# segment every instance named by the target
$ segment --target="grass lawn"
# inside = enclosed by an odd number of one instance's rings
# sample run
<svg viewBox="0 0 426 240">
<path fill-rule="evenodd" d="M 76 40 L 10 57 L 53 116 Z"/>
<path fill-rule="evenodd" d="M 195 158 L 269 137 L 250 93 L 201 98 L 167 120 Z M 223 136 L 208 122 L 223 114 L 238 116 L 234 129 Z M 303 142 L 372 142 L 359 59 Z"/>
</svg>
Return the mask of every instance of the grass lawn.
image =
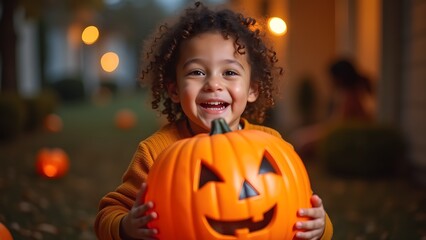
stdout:
<svg viewBox="0 0 426 240">
<path fill-rule="evenodd" d="M 417 240 L 426 240 L 426 190 L 424 186 L 420 186 L 414 183 L 406 177 L 390 177 L 363 179 L 365 178 L 345 178 L 329 175 L 319 164 L 308 162 L 306 165 L 311 178 L 311 184 L 315 192 L 322 198 L 327 212 L 332 220 L 334 228 L 334 234 L 333 239 L 344 239 L 367 240 L 387 239 L 400 240 L 404 239 Z"/>
<path fill-rule="evenodd" d="M 154 111 L 150 110 L 144 93 L 116 97 L 109 102 L 62 105 L 58 112 L 63 121 L 63 130 L 58 133 L 51 133 L 44 131 L 39 131 L 23 134 L 15 140 L 0 144 L 0 219 L 11 231 L 15 239 L 95 239 L 93 231 L 93 223 L 100 198 L 106 193 L 113 190 L 120 183 L 121 177 L 130 161 L 139 141 L 151 134 L 159 127 L 160 120 Z M 41 147 L 60 147 L 68 153 L 70 160 L 70 170 L 66 176 L 60 179 L 46 179 L 36 174 L 34 165 L 37 152 Z M 114 123 L 115 113 L 123 108 L 132 109 L 137 116 L 137 125 L 131 130 L 122 130 L 117 128 Z"/>
<path fill-rule="evenodd" d="M 40 131 L 24 134 L 12 141 L 0 144 L 0 221 L 10 229 L 15 239 L 96 239 L 93 230 L 93 224 L 100 198 L 109 191 L 113 190 L 120 183 L 121 177 L 133 155 L 139 141 L 158 129 L 162 120 L 151 110 L 143 93 L 118 96 L 108 103 L 62 105 L 58 112 L 63 120 L 64 128 L 59 134 Z M 405 178 L 367 179 L 341 178 L 329 175 L 323 170 L 318 162 L 307 160 L 306 165 L 309 171 L 313 188 L 323 200 L 328 213 L 334 225 L 334 239 L 426 239 L 426 193 L 425 189 L 415 185 Z M 41 177 L 35 173 L 34 163 L 37 151 L 43 147 L 59 147 L 64 149 L 70 157 L 71 169 L 64 178 L 54 180 Z M 137 115 L 138 119 L 136 127 L 129 131 L 118 130 L 114 124 L 115 113 L 122 108 L 132 109 Z"/>
</svg>

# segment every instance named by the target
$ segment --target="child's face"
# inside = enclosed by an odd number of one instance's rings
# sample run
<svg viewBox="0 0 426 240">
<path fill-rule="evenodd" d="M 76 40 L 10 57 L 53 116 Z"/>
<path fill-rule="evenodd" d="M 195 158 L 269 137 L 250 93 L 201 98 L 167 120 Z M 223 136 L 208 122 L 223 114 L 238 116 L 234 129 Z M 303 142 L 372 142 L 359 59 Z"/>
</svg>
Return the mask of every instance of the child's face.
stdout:
<svg viewBox="0 0 426 240">
<path fill-rule="evenodd" d="M 224 39 L 222 35 L 218 33 L 203 33 L 183 42 L 180 48 L 180 56 L 178 60 L 176 71 L 177 83 L 169 86 L 169 94 L 174 103 L 180 103 L 183 110 L 188 119 L 193 130 L 197 133 L 209 131 L 212 120 L 220 117 L 225 119 L 233 131 L 237 129 L 242 114 L 248 102 L 254 102 L 258 96 L 258 91 L 257 87 L 250 83 L 250 76 L 251 68 L 247 60 L 247 54 L 239 55 L 235 50 L 233 39 Z"/>
</svg>

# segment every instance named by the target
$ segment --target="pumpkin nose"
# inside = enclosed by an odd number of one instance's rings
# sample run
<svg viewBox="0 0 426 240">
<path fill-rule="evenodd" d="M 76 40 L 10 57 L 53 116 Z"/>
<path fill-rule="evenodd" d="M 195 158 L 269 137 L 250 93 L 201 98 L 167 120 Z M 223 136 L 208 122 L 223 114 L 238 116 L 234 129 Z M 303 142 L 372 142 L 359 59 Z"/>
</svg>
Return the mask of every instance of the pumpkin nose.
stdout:
<svg viewBox="0 0 426 240">
<path fill-rule="evenodd" d="M 250 183 L 245 180 L 243 184 L 242 189 L 240 193 L 239 200 L 240 200 L 256 196 L 260 195 L 259 194 Z"/>
</svg>

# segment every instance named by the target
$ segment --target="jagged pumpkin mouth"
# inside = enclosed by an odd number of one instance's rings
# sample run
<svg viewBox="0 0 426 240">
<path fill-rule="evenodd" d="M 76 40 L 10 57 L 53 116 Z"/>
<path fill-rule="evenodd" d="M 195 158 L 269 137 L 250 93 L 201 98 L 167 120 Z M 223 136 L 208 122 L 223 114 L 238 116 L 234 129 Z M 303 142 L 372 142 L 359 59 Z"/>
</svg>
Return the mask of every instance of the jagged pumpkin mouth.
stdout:
<svg viewBox="0 0 426 240">
<path fill-rule="evenodd" d="M 215 231 L 223 235 L 237 235 L 237 230 L 241 230 L 248 229 L 249 232 L 254 232 L 265 228 L 271 222 L 276 211 L 276 204 L 273 207 L 263 214 L 263 219 L 259 221 L 253 221 L 252 217 L 243 220 L 233 221 L 224 221 L 216 220 L 206 217 L 209 224 Z"/>
</svg>

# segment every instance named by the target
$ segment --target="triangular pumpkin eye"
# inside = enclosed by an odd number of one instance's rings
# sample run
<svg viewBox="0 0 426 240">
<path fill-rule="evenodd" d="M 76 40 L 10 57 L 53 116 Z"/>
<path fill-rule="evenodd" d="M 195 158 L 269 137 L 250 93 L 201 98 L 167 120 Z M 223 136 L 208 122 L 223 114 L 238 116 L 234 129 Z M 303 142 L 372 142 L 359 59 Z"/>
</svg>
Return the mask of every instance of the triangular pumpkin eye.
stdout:
<svg viewBox="0 0 426 240">
<path fill-rule="evenodd" d="M 244 181 L 241 192 L 240 193 L 239 200 L 241 200 L 252 197 L 256 196 L 260 195 L 259 194 L 256 190 L 248 181 Z"/>
<path fill-rule="evenodd" d="M 200 178 L 199 183 L 198 189 L 202 188 L 204 185 L 211 181 L 218 182 L 223 182 L 223 181 L 211 168 L 206 165 L 202 163 L 201 166 Z"/>
<path fill-rule="evenodd" d="M 277 172 L 266 155 L 267 154 L 264 154 L 262 159 L 258 174 L 273 173 L 277 174 Z"/>
</svg>

